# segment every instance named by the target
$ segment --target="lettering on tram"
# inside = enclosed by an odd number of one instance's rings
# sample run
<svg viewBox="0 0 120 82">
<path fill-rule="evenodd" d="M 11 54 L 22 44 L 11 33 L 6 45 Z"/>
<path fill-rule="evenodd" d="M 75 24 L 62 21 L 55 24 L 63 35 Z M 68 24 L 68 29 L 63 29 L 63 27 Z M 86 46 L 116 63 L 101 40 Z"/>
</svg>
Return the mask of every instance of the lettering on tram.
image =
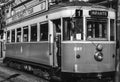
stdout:
<svg viewBox="0 0 120 82">
<path fill-rule="evenodd" d="M 83 13 L 83 10 L 77 9 L 76 8 L 75 17 L 82 17 Z"/>
<path fill-rule="evenodd" d="M 12 20 L 16 20 L 24 17 L 32 14 L 33 12 L 33 8 L 28 8 L 30 9 L 24 10 L 23 11 L 16 13 L 14 16 L 13 14 Z"/>
<path fill-rule="evenodd" d="M 108 12 L 107 11 L 103 11 L 91 10 L 90 12 L 89 10 L 89 15 L 94 16 L 107 17 L 108 16 Z"/>
</svg>

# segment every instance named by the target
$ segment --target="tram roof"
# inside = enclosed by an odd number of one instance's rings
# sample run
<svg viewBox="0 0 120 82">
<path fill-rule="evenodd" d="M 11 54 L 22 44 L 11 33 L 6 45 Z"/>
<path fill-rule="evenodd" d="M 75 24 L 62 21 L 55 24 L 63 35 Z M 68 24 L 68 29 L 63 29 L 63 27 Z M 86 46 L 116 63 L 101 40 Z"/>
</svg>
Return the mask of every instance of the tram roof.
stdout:
<svg viewBox="0 0 120 82">
<path fill-rule="evenodd" d="M 80 6 L 83 7 L 81 6 L 86 7 L 90 8 L 88 7 L 97 8 L 107 9 L 107 7 L 102 6 L 98 5 L 85 2 L 81 1 L 74 1 L 72 2 L 63 2 L 65 3 L 62 2 L 57 4 L 51 5 L 50 5 L 48 9 L 45 13 L 43 12 L 42 14 L 48 13 L 52 11 L 52 10 L 56 10 L 61 8 L 73 6 Z M 27 17 L 28 18 L 36 15 L 36 16 L 40 13 L 34 13 L 36 14 L 31 14 L 29 17 L 27 16 L 23 18 L 17 19 L 19 20 L 9 22 L 8 25 L 9 25 L 16 22 L 26 18 Z M 9 19 L 11 19 L 10 17 Z M 17 17 L 17 16 L 16 15 L 16 17 Z"/>
<path fill-rule="evenodd" d="M 72 1 L 74 2 L 70 2 L 60 3 L 50 6 L 50 9 L 54 9 L 62 7 L 73 6 L 84 6 L 88 7 L 101 8 L 107 8 L 107 7 L 95 4 L 85 2 L 81 1 Z"/>
</svg>

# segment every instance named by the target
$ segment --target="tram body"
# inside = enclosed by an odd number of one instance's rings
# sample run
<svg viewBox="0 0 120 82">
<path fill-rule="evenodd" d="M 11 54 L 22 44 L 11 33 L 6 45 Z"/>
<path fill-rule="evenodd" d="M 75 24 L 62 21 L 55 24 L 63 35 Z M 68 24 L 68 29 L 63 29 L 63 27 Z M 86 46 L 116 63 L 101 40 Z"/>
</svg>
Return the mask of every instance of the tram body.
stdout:
<svg viewBox="0 0 120 82">
<path fill-rule="evenodd" d="M 27 70 L 34 71 L 35 67 L 47 69 L 54 71 L 54 70 L 59 69 L 59 73 L 66 77 L 76 77 L 83 78 L 81 77 L 88 78 L 93 77 L 98 78 L 102 78 L 106 77 L 110 78 L 114 77 L 115 72 L 116 50 L 116 39 L 115 16 L 115 12 L 113 9 L 109 9 L 101 6 L 93 6 L 93 5 L 82 2 L 70 2 L 68 3 L 59 3 L 61 4 L 55 6 L 51 6 L 48 11 L 39 14 L 39 13 L 32 15 L 11 23 L 6 26 L 6 41 L 5 45 L 6 49 L 5 54 L 4 63 L 7 63 L 9 65 L 13 65 L 19 68 L 23 68 Z"/>
</svg>

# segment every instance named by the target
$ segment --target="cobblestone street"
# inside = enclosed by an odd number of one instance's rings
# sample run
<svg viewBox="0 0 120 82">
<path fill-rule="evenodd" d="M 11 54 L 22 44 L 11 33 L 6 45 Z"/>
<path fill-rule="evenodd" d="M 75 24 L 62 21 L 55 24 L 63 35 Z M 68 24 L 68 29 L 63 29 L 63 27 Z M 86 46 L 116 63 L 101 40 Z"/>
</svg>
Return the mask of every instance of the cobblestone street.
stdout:
<svg viewBox="0 0 120 82">
<path fill-rule="evenodd" d="M 10 68 L 7 67 L 3 65 L 3 64 L 0 60 L 0 82 L 49 82 L 37 77 L 23 72 Z M 116 78 L 115 82 L 119 82 L 120 73 L 118 71 L 116 74 Z"/>
<path fill-rule="evenodd" d="M 48 81 L 43 80 L 42 79 L 29 74 L 24 73 L 17 70 L 15 70 L 11 68 L 6 68 L 2 63 L 1 61 L 0 63 L 0 82 L 46 82 Z"/>
</svg>

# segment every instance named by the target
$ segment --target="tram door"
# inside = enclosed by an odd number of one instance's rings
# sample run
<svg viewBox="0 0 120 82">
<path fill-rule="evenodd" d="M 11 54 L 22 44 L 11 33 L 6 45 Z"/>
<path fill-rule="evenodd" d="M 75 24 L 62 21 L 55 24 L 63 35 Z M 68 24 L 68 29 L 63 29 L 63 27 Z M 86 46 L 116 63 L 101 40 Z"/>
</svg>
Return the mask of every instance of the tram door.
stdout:
<svg viewBox="0 0 120 82">
<path fill-rule="evenodd" d="M 55 19 L 57 20 L 53 20 L 53 38 L 54 52 L 54 60 L 55 66 L 60 67 L 61 67 L 61 20 L 59 19 Z"/>
</svg>

